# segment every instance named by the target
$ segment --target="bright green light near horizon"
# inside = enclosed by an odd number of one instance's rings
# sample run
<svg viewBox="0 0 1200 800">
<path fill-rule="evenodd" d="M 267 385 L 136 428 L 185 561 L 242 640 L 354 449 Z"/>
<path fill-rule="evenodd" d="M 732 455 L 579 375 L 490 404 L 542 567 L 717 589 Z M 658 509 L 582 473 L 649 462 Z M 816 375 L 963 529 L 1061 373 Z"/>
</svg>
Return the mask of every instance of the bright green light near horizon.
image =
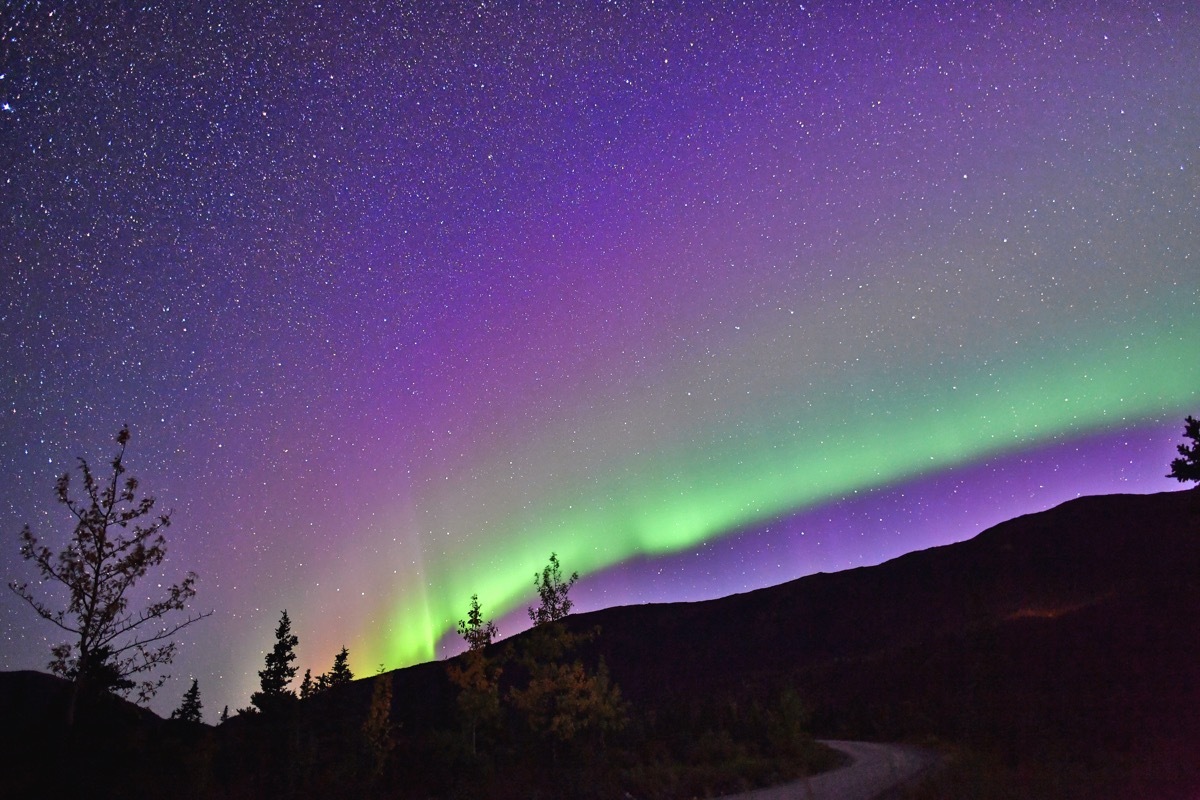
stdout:
<svg viewBox="0 0 1200 800">
<path fill-rule="evenodd" d="M 1192 404 L 1200 394 L 1200 363 L 1189 343 L 1200 340 L 1200 319 L 1180 314 L 1184 321 L 1134 338 L 1118 334 L 1088 347 L 1046 352 L 1036 362 L 1014 365 L 1001 375 L 962 369 L 952 382 L 916 370 L 899 382 L 858 377 L 854 396 L 849 387 L 827 392 L 819 402 L 803 396 L 745 435 L 736 427 L 714 431 L 643 456 L 592 480 L 581 477 L 533 510 L 510 514 L 486 527 L 485 544 L 467 556 L 460 552 L 442 561 L 430 560 L 423 580 L 437 590 L 405 601 L 392 611 L 399 636 L 388 643 L 384 658 L 391 667 L 433 658 L 436 644 L 464 613 L 470 594 L 478 593 L 489 616 L 498 617 L 528 601 L 534 574 L 556 550 L 565 568 L 586 574 L 611 566 L 633 555 L 675 552 L 739 528 L 786 514 L 857 489 L 878 487 L 1061 437 L 1119 427 Z M 812 421 L 797 429 L 796 419 Z"/>
</svg>

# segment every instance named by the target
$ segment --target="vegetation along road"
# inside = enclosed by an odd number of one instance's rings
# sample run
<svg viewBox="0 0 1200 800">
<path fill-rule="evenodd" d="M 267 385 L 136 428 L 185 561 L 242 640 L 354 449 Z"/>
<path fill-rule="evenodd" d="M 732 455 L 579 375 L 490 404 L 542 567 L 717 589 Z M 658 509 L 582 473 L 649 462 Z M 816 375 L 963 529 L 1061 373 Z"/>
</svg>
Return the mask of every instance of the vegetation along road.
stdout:
<svg viewBox="0 0 1200 800">
<path fill-rule="evenodd" d="M 937 762 L 939 756 L 932 751 L 904 745 L 825 740 L 824 744 L 847 755 L 852 760 L 844 766 L 809 778 L 727 797 L 722 800 L 874 800 L 911 781 Z"/>
</svg>

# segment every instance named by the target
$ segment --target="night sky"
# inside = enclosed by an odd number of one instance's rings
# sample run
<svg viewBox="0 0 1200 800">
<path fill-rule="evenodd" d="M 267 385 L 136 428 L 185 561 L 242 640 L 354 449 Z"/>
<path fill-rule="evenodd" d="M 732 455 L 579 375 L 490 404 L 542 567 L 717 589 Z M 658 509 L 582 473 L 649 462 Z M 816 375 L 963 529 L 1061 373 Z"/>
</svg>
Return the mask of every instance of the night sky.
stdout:
<svg viewBox="0 0 1200 800">
<path fill-rule="evenodd" d="M 166 583 L 192 568 L 201 576 L 194 608 L 216 613 L 189 630 L 155 709 L 169 712 L 195 675 L 208 716 L 246 705 L 284 607 L 300 638 L 300 670 L 326 671 L 343 643 L 360 675 L 447 655 L 473 592 L 507 637 L 523 627 L 534 575 L 554 549 L 567 569 L 581 572 L 576 609 L 719 596 L 967 538 L 993 523 L 1083 494 L 1179 489 L 1164 476 L 1186 414 L 1200 412 L 1200 17 L 1193 3 L 500 3 L 225 3 L 185 12 L 174 5 L 15 3 L 0 12 L 0 538 L 4 579 L 32 580 L 16 536 L 26 521 L 51 544 L 63 542 L 71 520 L 53 501 L 54 479 L 80 456 L 103 463 L 123 422 L 134 431 L 126 463 L 163 509 L 174 509 Z M 7 591 L 0 602 L 0 669 L 44 668 L 57 632 Z"/>
</svg>

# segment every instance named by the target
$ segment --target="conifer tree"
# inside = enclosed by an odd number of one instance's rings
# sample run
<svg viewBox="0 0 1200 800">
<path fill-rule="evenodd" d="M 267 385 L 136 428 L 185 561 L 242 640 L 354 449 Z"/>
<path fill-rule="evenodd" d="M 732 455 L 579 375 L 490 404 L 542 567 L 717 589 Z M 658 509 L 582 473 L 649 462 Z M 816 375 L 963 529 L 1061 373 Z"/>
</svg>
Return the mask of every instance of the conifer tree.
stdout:
<svg viewBox="0 0 1200 800">
<path fill-rule="evenodd" d="M 291 663 L 297 659 L 295 649 L 298 644 L 298 637 L 292 633 L 290 619 L 285 608 L 275 633 L 275 643 L 272 650 L 265 656 L 265 668 L 259 672 L 261 690 L 252 694 L 251 701 L 254 706 L 263 711 L 276 707 L 283 702 L 296 696 L 286 687 L 295 676 L 298 668 Z"/>
<path fill-rule="evenodd" d="M 334 662 L 326 682 L 328 686 L 333 686 L 348 683 L 353 680 L 353 674 L 348 665 L 348 650 L 344 645 L 338 654 L 335 655 Z"/>
<path fill-rule="evenodd" d="M 219 722 L 223 724 L 229 719 L 229 709 L 228 705 L 225 705 L 219 717 Z"/>
<path fill-rule="evenodd" d="M 311 673 L 307 669 L 301 686 L 301 698 L 309 697 L 320 693 L 336 685 L 348 683 L 353 680 L 354 675 L 348 664 L 348 650 L 344 645 L 335 656 L 333 665 L 330 671 L 317 676 L 315 680 L 311 678 Z"/>
<path fill-rule="evenodd" d="M 185 693 L 180 706 L 171 713 L 170 718 L 187 722 L 202 723 L 202 706 L 197 679 L 193 679 L 191 686 Z"/>
<path fill-rule="evenodd" d="M 1184 437 L 1191 440 L 1192 445 L 1182 444 L 1177 445 L 1177 451 L 1180 456 L 1171 462 L 1171 470 L 1166 477 L 1174 477 L 1181 482 L 1189 481 L 1200 482 L 1200 421 L 1189 415 L 1185 420 Z"/>
</svg>

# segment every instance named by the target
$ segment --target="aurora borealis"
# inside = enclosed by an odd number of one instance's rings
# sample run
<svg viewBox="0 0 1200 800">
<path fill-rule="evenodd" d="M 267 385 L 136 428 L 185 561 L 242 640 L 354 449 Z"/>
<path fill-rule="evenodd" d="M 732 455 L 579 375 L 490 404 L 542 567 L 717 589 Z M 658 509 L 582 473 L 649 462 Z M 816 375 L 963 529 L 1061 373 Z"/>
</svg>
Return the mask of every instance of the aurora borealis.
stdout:
<svg viewBox="0 0 1200 800">
<path fill-rule="evenodd" d="M 581 576 L 576 607 L 699 599 L 863 564 L 974 535 L 987 525 L 1085 493 L 1175 489 L 1164 476 L 1185 414 L 1200 412 L 1200 19 L 1191 4 L 751 3 L 737 4 L 370 3 L 353 13 L 324 4 L 239 3 L 209 10 L 25 3 L 4 10 L 0 76 L 0 471 L 4 577 L 30 579 L 16 536 L 25 521 L 52 543 L 68 529 L 53 482 L 78 454 L 102 462 L 121 423 L 131 424 L 130 470 L 173 516 L 168 577 L 194 568 L 201 576 L 196 607 L 217 613 L 190 630 L 155 709 L 170 710 L 195 675 L 209 716 L 246 704 L 281 609 L 287 608 L 300 638 L 301 669 L 325 670 L 344 643 L 359 674 L 442 656 L 473 592 L 512 635 L 550 550 Z M 43 668 L 54 633 L 8 593 L 0 604 L 0 669 Z"/>
</svg>

